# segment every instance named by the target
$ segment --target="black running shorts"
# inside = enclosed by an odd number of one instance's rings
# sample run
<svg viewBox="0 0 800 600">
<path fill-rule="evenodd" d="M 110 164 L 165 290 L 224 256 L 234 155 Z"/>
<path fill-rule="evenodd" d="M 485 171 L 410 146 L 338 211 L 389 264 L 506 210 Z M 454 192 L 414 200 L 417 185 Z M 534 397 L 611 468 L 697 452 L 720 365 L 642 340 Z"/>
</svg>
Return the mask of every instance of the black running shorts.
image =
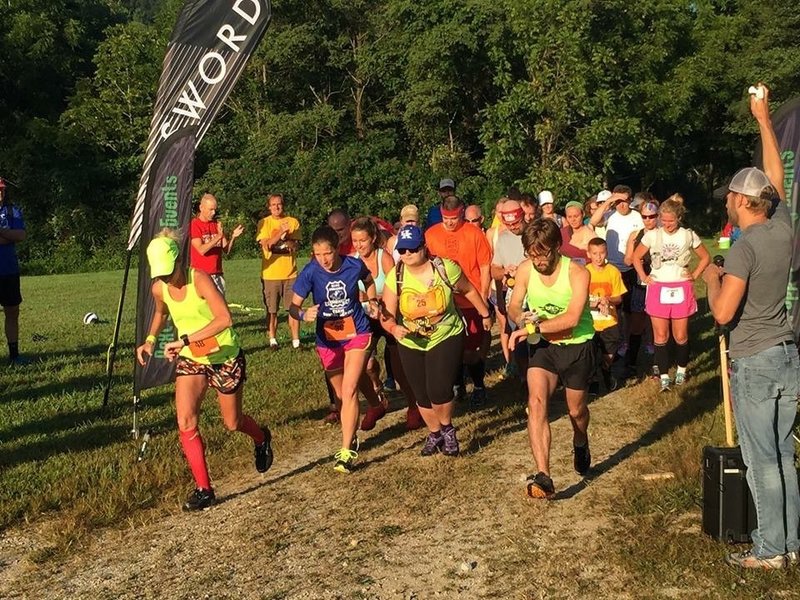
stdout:
<svg viewBox="0 0 800 600">
<path fill-rule="evenodd" d="M 11 275 L 4 275 L 0 276 L 0 306 L 7 307 L 12 307 L 20 305 L 22 303 L 22 299 L 20 285 L 20 274 L 13 274 Z"/>
<path fill-rule="evenodd" d="M 578 344 L 553 344 L 544 342 L 530 348 L 529 368 L 540 368 L 558 375 L 565 387 L 574 390 L 588 390 L 589 384 L 596 367 L 596 346 L 593 340 Z"/>
</svg>

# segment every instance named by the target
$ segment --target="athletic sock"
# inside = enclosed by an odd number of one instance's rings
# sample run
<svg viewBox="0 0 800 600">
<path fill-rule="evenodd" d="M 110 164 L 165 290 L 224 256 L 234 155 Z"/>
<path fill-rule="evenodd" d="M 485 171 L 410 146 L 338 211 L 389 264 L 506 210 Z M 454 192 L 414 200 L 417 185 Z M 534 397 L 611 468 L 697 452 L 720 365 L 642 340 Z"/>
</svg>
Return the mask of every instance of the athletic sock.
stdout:
<svg viewBox="0 0 800 600">
<path fill-rule="evenodd" d="M 629 343 L 627 353 L 626 362 L 628 366 L 634 366 L 638 364 L 638 356 L 641 345 L 642 337 L 639 333 L 639 335 L 631 334 L 629 337 Z"/>
<path fill-rule="evenodd" d="M 197 488 L 206 489 L 211 489 L 207 466 L 204 454 L 204 445 L 198 429 L 195 428 L 191 430 L 179 432 L 180 441 L 186 458 L 193 476 Z"/>
<path fill-rule="evenodd" d="M 668 376 L 669 366 L 670 368 L 669 351 L 668 344 L 655 344 L 655 364 L 657 365 L 662 376 Z"/>
<path fill-rule="evenodd" d="M 454 426 L 451 424 L 446 424 L 448 425 L 443 425 L 440 430 L 442 434 L 443 433 L 444 433 L 453 429 L 454 429 Z"/>
<path fill-rule="evenodd" d="M 9 359 L 12 360 L 16 359 L 19 355 L 18 342 L 8 342 L 9 354 Z"/>
<path fill-rule="evenodd" d="M 292 342 L 292 347 L 295 348 L 295 349 L 300 347 L 300 340 L 298 339 L 293 339 Z"/>
<path fill-rule="evenodd" d="M 272 337 L 270 337 L 269 342 L 270 346 L 277 346 L 278 344 L 276 338 Z"/>
<path fill-rule="evenodd" d="M 485 374 L 485 364 L 483 360 L 479 360 L 478 362 L 467 365 L 467 369 L 474 386 L 480 388 L 484 388 L 485 386 L 484 380 Z"/>
<path fill-rule="evenodd" d="M 679 369 L 685 371 L 689 361 L 689 346 L 688 341 L 684 344 L 676 344 L 676 361 Z"/>
<path fill-rule="evenodd" d="M 258 445 L 262 444 L 265 440 L 265 435 L 262 430 L 251 417 L 247 415 L 243 415 L 241 419 L 240 424 L 237 431 L 244 433 L 252 438 L 255 444 Z"/>
</svg>

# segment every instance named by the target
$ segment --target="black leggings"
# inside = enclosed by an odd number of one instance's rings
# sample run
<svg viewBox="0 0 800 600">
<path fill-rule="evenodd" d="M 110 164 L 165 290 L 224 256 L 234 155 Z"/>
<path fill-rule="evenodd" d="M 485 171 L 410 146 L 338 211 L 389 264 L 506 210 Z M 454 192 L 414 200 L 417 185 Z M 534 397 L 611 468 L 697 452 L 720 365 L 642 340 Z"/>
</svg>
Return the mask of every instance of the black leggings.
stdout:
<svg viewBox="0 0 800 600">
<path fill-rule="evenodd" d="M 464 340 L 465 336 L 461 334 L 446 339 L 427 351 L 415 350 L 399 344 L 399 353 L 402 366 L 419 407 L 432 408 L 432 404 L 441 405 L 453 400 L 453 392 L 452 383 L 460 372 L 462 368 Z"/>
</svg>

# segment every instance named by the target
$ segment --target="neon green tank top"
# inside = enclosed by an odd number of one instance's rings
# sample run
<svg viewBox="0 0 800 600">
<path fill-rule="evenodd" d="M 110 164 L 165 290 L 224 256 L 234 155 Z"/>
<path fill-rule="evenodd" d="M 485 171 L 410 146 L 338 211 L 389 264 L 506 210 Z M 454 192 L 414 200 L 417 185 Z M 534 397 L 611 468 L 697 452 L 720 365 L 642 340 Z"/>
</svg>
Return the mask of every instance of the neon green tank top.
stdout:
<svg viewBox="0 0 800 600">
<path fill-rule="evenodd" d="M 178 335 L 189 335 L 200 330 L 211 322 L 214 318 L 208 303 L 198 295 L 194 283 L 194 269 L 190 269 L 186 289 L 186 297 L 181 301 L 177 301 L 170 296 L 167 284 L 162 282 L 162 297 L 169 310 L 169 314 L 178 331 Z M 193 353 L 191 346 L 182 348 L 179 355 L 202 364 L 221 364 L 237 356 L 241 350 L 238 336 L 234 329 L 229 327 L 213 337 L 220 349 L 205 356 L 198 356 Z"/>
<path fill-rule="evenodd" d="M 527 289 L 527 302 L 529 309 L 535 312 L 544 319 L 549 319 L 565 313 L 572 297 L 572 290 L 569 279 L 570 259 L 566 257 L 560 257 L 560 270 L 555 283 L 550 287 L 544 286 L 537 271 L 531 268 Z M 594 335 L 594 327 L 588 303 L 584 308 L 577 326 L 569 330 L 553 334 L 549 333 L 543 337 L 552 343 L 563 345 L 584 343 L 592 339 Z"/>
</svg>

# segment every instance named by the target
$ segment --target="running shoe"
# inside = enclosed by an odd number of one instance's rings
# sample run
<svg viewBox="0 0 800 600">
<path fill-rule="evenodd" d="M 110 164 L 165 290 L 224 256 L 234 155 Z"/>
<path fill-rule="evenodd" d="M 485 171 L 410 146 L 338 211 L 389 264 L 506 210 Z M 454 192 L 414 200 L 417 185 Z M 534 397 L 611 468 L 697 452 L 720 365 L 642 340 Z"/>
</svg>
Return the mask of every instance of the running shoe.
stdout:
<svg viewBox="0 0 800 600">
<path fill-rule="evenodd" d="M 355 469 L 355 460 L 358 456 L 358 453 L 352 450 L 343 448 L 334 455 L 335 463 L 333 469 L 338 472 L 348 474 L 352 473 Z"/>
<path fill-rule="evenodd" d="M 276 339 L 270 339 L 269 346 L 271 350 L 276 351 L 280 348 Z"/>
<path fill-rule="evenodd" d="M 553 482 L 551 478 L 543 472 L 540 472 L 535 475 L 529 476 L 526 483 L 527 491 L 527 495 L 532 498 L 539 499 L 550 499 L 555 493 Z"/>
<path fill-rule="evenodd" d="M 651 372 L 651 376 L 654 378 L 660 378 L 660 370 L 658 366 L 654 364 L 652 367 Z"/>
<path fill-rule="evenodd" d="M 394 379 L 390 377 L 386 377 L 388 378 L 384 381 L 383 388 L 390 391 L 396 391 L 397 389 L 396 383 Z"/>
<path fill-rule="evenodd" d="M 196 488 L 187 499 L 183 507 L 184 511 L 195 511 L 207 509 L 215 503 L 215 495 L 213 489 L 208 489 Z"/>
<path fill-rule="evenodd" d="M 788 567 L 792 567 L 797 566 L 800 561 L 800 551 L 791 551 L 785 555 Z"/>
<path fill-rule="evenodd" d="M 324 424 L 334 425 L 340 423 L 340 416 L 339 411 L 332 407 L 329 413 L 323 420 Z"/>
<path fill-rule="evenodd" d="M 8 359 L 8 366 L 13 367 L 23 367 L 29 365 L 30 361 L 19 354 L 18 356 Z"/>
<path fill-rule="evenodd" d="M 580 475 L 584 475 L 589 471 L 591 464 L 591 455 L 588 442 L 583 446 L 573 446 L 573 460 L 574 470 Z"/>
<path fill-rule="evenodd" d="M 470 397 L 470 405 L 475 408 L 483 407 L 486 401 L 486 392 L 485 388 L 479 387 L 474 387 L 472 393 Z"/>
<path fill-rule="evenodd" d="M 407 411 L 406 420 L 406 429 L 409 431 L 417 430 L 424 426 L 424 421 L 416 404 L 409 407 Z"/>
<path fill-rule="evenodd" d="M 784 569 L 787 565 L 787 557 L 783 555 L 759 558 L 754 555 L 752 549 L 741 552 L 730 553 L 726 558 L 726 563 L 730 565 L 742 568 L 765 569 Z"/>
<path fill-rule="evenodd" d="M 671 382 L 668 376 L 661 376 L 660 379 L 660 392 L 669 392 L 671 388 Z"/>
<path fill-rule="evenodd" d="M 361 424 L 361 430 L 366 431 L 373 430 L 378 420 L 385 416 L 386 410 L 382 404 L 375 407 L 368 407 Z"/>
<path fill-rule="evenodd" d="M 675 378 L 674 382 L 676 386 L 679 386 L 684 384 L 686 380 L 686 376 L 685 372 L 676 372 Z"/>
<path fill-rule="evenodd" d="M 606 393 L 612 392 L 616 390 L 619 386 L 617 379 L 612 375 L 610 371 L 603 369 L 602 371 L 602 375 Z"/>
<path fill-rule="evenodd" d="M 441 450 L 444 443 L 444 437 L 441 431 L 429 433 L 427 437 L 420 453 L 423 456 L 432 456 Z"/>
<path fill-rule="evenodd" d="M 456 435 L 456 430 L 452 425 L 446 429 L 442 429 L 441 435 L 442 433 L 443 442 L 442 453 L 447 456 L 457 456 L 460 451 L 459 444 Z"/>
<path fill-rule="evenodd" d="M 271 446 L 271 431 L 266 427 L 261 429 L 265 436 L 264 442 L 255 446 L 255 464 L 256 470 L 260 473 L 266 473 L 272 465 L 274 458 L 273 452 Z"/>
</svg>

